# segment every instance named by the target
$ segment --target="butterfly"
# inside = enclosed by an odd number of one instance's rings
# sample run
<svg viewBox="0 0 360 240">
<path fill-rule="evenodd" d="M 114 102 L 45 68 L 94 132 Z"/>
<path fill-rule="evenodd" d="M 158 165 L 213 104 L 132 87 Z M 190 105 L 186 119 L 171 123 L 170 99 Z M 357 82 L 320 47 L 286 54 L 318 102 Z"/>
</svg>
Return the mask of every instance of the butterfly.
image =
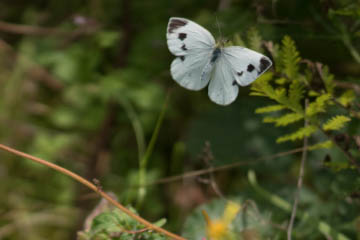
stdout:
<svg viewBox="0 0 360 240">
<path fill-rule="evenodd" d="M 214 38 L 208 30 L 194 22 L 184 18 L 172 17 L 169 21 L 167 28 L 167 43 L 169 50 L 176 58 L 172 61 L 170 70 L 172 78 L 180 85 L 185 88 L 191 90 L 200 90 L 204 88 L 208 85 L 208 94 L 210 99 L 214 102 L 220 105 L 228 105 L 236 99 L 239 90 L 239 86 L 246 86 L 250 84 L 271 67 L 272 63 L 269 58 L 255 51 L 239 46 L 235 46 L 225 47 L 223 42 L 216 43 Z"/>
</svg>

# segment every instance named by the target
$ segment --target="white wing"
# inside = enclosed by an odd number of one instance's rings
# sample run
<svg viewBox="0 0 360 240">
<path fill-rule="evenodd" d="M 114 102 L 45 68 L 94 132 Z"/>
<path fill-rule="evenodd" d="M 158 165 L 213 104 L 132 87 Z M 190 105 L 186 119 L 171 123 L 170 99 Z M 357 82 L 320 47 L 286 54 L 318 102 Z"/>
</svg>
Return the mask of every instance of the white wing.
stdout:
<svg viewBox="0 0 360 240">
<path fill-rule="evenodd" d="M 216 103 L 220 105 L 228 105 L 233 102 L 236 98 L 238 94 L 239 87 L 235 82 L 234 84 L 235 78 L 231 65 L 229 65 L 224 56 L 220 56 L 216 63 L 215 62 L 214 70 L 209 86 L 208 93 L 211 100 Z"/>
<path fill-rule="evenodd" d="M 271 60 L 267 57 L 259 53 L 249 49 L 241 47 L 233 46 L 231 47 L 227 47 L 222 50 L 223 53 L 222 56 L 232 68 L 233 79 L 235 79 L 237 84 L 241 86 L 246 86 L 254 81 L 262 74 L 268 69 L 270 68 L 272 64 Z"/>
<path fill-rule="evenodd" d="M 205 29 L 199 25 L 187 19 L 181 18 L 170 18 L 167 29 L 167 42 L 170 52 L 178 57 L 171 63 L 171 74 L 174 80 L 184 87 L 191 90 L 199 90 L 203 88 L 208 84 L 210 76 L 207 72 L 203 74 L 204 68 L 209 62 L 215 45 L 215 41 L 212 35 Z"/>
</svg>

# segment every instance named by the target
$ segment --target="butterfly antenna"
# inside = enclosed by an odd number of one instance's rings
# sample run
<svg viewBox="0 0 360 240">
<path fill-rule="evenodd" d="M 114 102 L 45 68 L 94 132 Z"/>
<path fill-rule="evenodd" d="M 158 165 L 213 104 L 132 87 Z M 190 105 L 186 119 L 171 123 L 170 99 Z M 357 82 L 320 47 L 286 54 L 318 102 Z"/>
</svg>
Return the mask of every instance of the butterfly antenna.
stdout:
<svg viewBox="0 0 360 240">
<path fill-rule="evenodd" d="M 216 21 L 219 33 L 220 39 L 221 42 L 223 39 L 222 33 L 221 30 L 219 21 L 217 15 L 215 15 L 216 19 Z"/>
</svg>

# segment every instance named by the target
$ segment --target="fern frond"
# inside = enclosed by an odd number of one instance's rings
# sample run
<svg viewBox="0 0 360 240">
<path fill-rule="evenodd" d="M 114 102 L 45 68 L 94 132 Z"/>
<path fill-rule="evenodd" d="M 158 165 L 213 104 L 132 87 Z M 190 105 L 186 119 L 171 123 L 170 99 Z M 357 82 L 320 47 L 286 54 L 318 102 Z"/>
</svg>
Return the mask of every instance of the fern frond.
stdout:
<svg viewBox="0 0 360 240">
<path fill-rule="evenodd" d="M 355 100 L 355 95 L 353 90 L 348 90 L 346 91 L 339 97 L 337 99 L 338 102 L 345 107 L 346 107 Z"/>
<path fill-rule="evenodd" d="M 271 72 L 267 72 L 257 79 L 251 86 L 251 91 L 250 95 L 255 96 L 265 96 L 271 98 L 272 98 L 275 96 L 275 92 L 274 88 L 270 85 L 269 81 L 273 78 L 273 74 Z"/>
<path fill-rule="evenodd" d="M 278 118 L 274 117 L 271 117 L 267 116 L 269 117 L 264 117 L 263 120 L 264 123 L 272 123 L 276 122 Z"/>
<path fill-rule="evenodd" d="M 300 120 L 303 119 L 304 116 L 302 114 L 298 113 L 289 113 L 279 117 L 267 117 L 263 118 L 263 122 L 266 123 L 275 123 L 276 126 L 286 126 L 290 124 Z"/>
<path fill-rule="evenodd" d="M 296 48 L 295 42 L 288 36 L 285 36 L 283 40 L 282 39 L 281 60 L 281 64 L 283 72 L 289 77 L 287 78 L 294 79 L 298 75 L 299 67 L 299 63 L 301 59 L 299 53 Z"/>
<path fill-rule="evenodd" d="M 310 146 L 307 148 L 310 150 L 325 149 L 329 149 L 333 146 L 333 142 L 331 140 L 327 140 Z"/>
<path fill-rule="evenodd" d="M 286 83 L 287 81 L 287 79 L 285 78 L 279 78 L 275 80 L 275 83 L 279 85 L 282 85 Z"/>
<path fill-rule="evenodd" d="M 281 87 L 280 88 L 276 88 L 274 92 L 275 93 L 273 97 L 272 98 L 272 99 L 277 101 L 278 102 L 287 106 L 288 106 L 288 99 L 286 93 L 286 89 Z"/>
<path fill-rule="evenodd" d="M 243 40 L 239 34 L 237 32 L 234 36 L 233 40 L 234 44 L 235 45 L 242 46 L 246 46 L 245 42 Z"/>
<path fill-rule="evenodd" d="M 330 74 L 329 70 L 327 66 L 322 67 L 321 76 L 323 80 L 327 93 L 332 94 L 334 93 L 334 89 L 336 85 L 335 84 L 334 79 L 334 75 Z"/>
<path fill-rule="evenodd" d="M 309 105 L 306 109 L 306 116 L 312 116 L 316 114 L 321 112 L 325 112 L 326 105 L 329 100 L 331 99 L 331 95 L 329 94 L 323 94 L 319 96 L 314 100 L 316 101 L 311 102 Z"/>
<path fill-rule="evenodd" d="M 262 46 L 262 39 L 256 28 L 253 27 L 249 29 L 247 33 L 247 39 L 249 48 L 256 51 L 260 52 L 264 52 L 262 50 L 261 44 Z"/>
<path fill-rule="evenodd" d="M 304 137 L 308 137 L 317 131 L 317 127 L 313 125 L 308 125 L 310 126 L 299 128 L 296 132 L 280 137 L 276 140 L 277 143 L 281 143 L 287 141 L 291 141 L 300 140 L 304 138 Z"/>
<path fill-rule="evenodd" d="M 256 109 L 255 112 L 255 113 L 259 114 L 264 113 L 274 112 L 279 111 L 285 108 L 285 106 L 281 105 L 268 105 L 270 106 L 261 107 Z"/>
<path fill-rule="evenodd" d="M 345 123 L 346 123 L 352 120 L 348 117 L 343 115 L 339 115 L 337 116 L 336 116 L 327 121 L 325 124 L 323 124 L 322 128 L 326 131 L 334 130 L 338 130 L 344 127 Z"/>
<path fill-rule="evenodd" d="M 289 104 L 291 104 L 293 108 L 297 110 L 298 112 L 303 110 L 302 109 L 301 100 L 302 100 L 304 93 L 304 87 L 300 82 L 299 80 L 293 80 L 290 86 L 289 91 Z"/>
<path fill-rule="evenodd" d="M 304 116 L 302 114 L 298 113 L 289 113 L 279 117 L 276 121 L 276 126 L 286 126 L 290 124 L 300 120 L 303 119 Z"/>
</svg>

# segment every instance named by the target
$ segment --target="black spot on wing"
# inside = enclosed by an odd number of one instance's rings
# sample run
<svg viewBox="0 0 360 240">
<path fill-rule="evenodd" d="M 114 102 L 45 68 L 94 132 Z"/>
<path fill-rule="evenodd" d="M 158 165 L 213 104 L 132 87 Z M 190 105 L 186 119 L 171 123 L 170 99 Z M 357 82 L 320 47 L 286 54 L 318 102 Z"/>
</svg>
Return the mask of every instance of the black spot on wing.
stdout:
<svg viewBox="0 0 360 240">
<path fill-rule="evenodd" d="M 175 30 L 181 27 L 186 25 L 188 22 L 184 20 L 178 19 L 172 19 L 169 24 L 168 29 L 168 33 L 173 33 L 174 31 Z"/>
<path fill-rule="evenodd" d="M 259 68 L 260 66 L 260 71 L 257 73 L 259 74 L 263 73 L 271 64 L 271 62 L 267 59 L 264 57 L 263 56 L 260 60 L 260 64 Z"/>
<path fill-rule="evenodd" d="M 181 48 L 181 49 L 185 51 L 188 50 L 185 45 L 184 43 Z"/>
<path fill-rule="evenodd" d="M 182 42 L 187 36 L 187 34 L 185 33 L 179 33 L 178 37 Z"/>
<path fill-rule="evenodd" d="M 180 61 L 183 61 L 185 60 L 185 56 L 180 56 L 178 57 L 182 60 Z"/>
<path fill-rule="evenodd" d="M 242 76 L 243 75 L 243 71 L 239 72 L 237 72 L 238 77 L 239 76 Z"/>
<path fill-rule="evenodd" d="M 233 86 L 237 85 L 237 84 L 236 80 L 233 80 L 232 85 Z"/>
<path fill-rule="evenodd" d="M 247 71 L 250 72 L 251 72 L 256 68 L 251 64 L 250 63 L 247 67 Z"/>
</svg>

